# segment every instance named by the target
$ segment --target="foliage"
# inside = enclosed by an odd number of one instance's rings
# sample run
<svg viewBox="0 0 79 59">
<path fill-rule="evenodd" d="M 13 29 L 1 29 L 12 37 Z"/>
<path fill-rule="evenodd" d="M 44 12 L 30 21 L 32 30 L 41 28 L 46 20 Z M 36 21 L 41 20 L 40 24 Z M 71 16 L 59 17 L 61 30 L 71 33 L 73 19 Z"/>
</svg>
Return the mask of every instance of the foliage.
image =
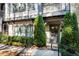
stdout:
<svg viewBox="0 0 79 59">
<path fill-rule="evenodd" d="M 12 45 L 17 46 L 23 46 L 23 44 L 19 42 L 12 42 Z"/>
<path fill-rule="evenodd" d="M 28 37 L 27 39 L 27 37 L 19 36 L 6 36 L 2 35 L 4 36 L 0 36 L 0 40 L 1 38 L 0 43 L 3 44 L 14 45 L 19 46 L 23 46 L 27 47 L 28 46 L 32 46 L 33 42 L 33 38 Z"/>
<path fill-rule="evenodd" d="M 46 38 L 45 29 L 43 17 L 40 15 L 37 17 L 36 18 L 34 22 L 35 27 L 34 34 L 34 44 L 41 47 L 44 46 L 46 46 Z"/>
<path fill-rule="evenodd" d="M 0 43 L 7 44 L 8 42 L 8 36 L 1 36 L 1 38 Z"/>
<path fill-rule="evenodd" d="M 61 54 L 64 55 L 62 54 L 67 55 L 74 55 L 77 50 L 78 50 L 78 45 L 79 41 L 78 38 L 79 40 L 78 35 L 79 31 L 78 33 L 78 27 L 77 18 L 74 12 L 72 15 L 71 13 L 67 13 L 64 17 L 64 25 L 62 33 L 61 44 L 60 43 L 61 47 Z M 72 51 L 72 52 L 71 53 L 71 51 Z"/>
<path fill-rule="evenodd" d="M 72 16 L 72 23 L 73 31 L 78 31 L 78 26 L 77 17 L 75 13 L 73 13 Z"/>
</svg>

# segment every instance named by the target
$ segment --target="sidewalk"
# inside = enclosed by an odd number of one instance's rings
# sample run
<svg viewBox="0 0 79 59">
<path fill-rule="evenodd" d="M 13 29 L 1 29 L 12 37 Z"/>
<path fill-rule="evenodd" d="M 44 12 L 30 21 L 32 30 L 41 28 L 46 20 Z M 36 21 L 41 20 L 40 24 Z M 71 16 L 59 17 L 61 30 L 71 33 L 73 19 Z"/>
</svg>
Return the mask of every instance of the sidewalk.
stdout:
<svg viewBox="0 0 79 59">
<path fill-rule="evenodd" d="M 32 52 L 32 56 L 58 56 L 58 52 L 57 51 L 47 50 L 41 50 L 37 49 L 33 54 Z"/>
<path fill-rule="evenodd" d="M 52 51 L 50 47 L 42 47 L 42 48 L 38 48 L 38 47 L 30 47 L 30 48 L 25 48 L 25 47 L 8 46 L 8 48 L 6 47 L 6 48 L 0 50 L 0 52 L 1 52 L 0 55 L 2 55 L 2 56 L 16 56 L 18 54 L 18 56 L 58 56 L 58 49 L 56 47 L 53 47 Z M 1 43 L 0 46 L 2 46 L 1 48 L 6 46 L 6 45 L 2 45 Z M 7 52 L 6 54 L 5 52 Z M 53 50 L 53 49 L 55 49 Z M 1 54 L 1 53 L 3 53 Z M 13 54 L 11 55 L 11 54 Z"/>
</svg>

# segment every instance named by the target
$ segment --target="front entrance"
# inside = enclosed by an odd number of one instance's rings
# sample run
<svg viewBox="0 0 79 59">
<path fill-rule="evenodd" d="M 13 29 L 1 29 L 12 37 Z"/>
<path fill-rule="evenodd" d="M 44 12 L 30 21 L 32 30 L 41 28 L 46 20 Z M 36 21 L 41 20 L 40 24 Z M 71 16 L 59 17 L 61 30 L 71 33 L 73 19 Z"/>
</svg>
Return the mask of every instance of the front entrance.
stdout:
<svg viewBox="0 0 79 59">
<path fill-rule="evenodd" d="M 58 45 L 59 41 L 58 36 L 59 38 L 59 34 L 60 24 L 62 23 L 53 22 L 55 23 L 51 22 L 53 23 L 47 23 L 46 36 L 47 34 L 47 45 L 50 49 L 51 48 L 51 44 L 52 44 L 52 48 L 55 49 L 55 48 L 58 49 Z"/>
<path fill-rule="evenodd" d="M 47 44 L 51 44 L 51 39 L 52 40 L 54 41 L 52 42 L 53 44 L 57 44 L 58 42 L 57 38 L 58 36 L 59 26 L 57 25 L 49 25 L 49 31 L 46 32 L 47 36 Z"/>
<path fill-rule="evenodd" d="M 57 40 L 58 36 L 59 26 L 57 25 L 50 25 L 50 33 L 51 37 L 50 38 L 50 42 L 49 43 L 57 44 L 58 42 L 58 38 Z M 51 42 L 51 40 L 52 40 L 52 41 Z"/>
</svg>

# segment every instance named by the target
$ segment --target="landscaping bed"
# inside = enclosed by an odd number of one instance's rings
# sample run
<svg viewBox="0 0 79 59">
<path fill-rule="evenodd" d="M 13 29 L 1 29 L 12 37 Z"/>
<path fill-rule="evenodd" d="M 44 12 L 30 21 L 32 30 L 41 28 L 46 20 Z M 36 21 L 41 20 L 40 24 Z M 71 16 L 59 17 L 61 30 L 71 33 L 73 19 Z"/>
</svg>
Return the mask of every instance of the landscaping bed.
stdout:
<svg viewBox="0 0 79 59">
<path fill-rule="evenodd" d="M 29 47 L 33 45 L 33 38 L 20 36 L 7 36 L 3 35 L 1 36 L 0 37 L 0 44 L 10 45 L 17 46 L 22 46 Z"/>
</svg>

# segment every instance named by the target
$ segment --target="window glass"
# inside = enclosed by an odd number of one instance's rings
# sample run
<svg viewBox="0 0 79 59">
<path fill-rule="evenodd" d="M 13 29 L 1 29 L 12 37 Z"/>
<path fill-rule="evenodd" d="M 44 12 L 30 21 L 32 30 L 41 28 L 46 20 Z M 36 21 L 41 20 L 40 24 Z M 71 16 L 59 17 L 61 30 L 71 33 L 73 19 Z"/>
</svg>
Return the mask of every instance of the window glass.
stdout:
<svg viewBox="0 0 79 59">
<path fill-rule="evenodd" d="M 26 32 L 25 34 L 25 26 L 23 24 L 21 27 L 21 36 L 25 36 Z"/>
<path fill-rule="evenodd" d="M 57 11 L 62 9 L 62 5 L 59 3 L 45 3 L 43 4 L 44 10 L 48 11 L 52 10 L 53 11 Z"/>
<path fill-rule="evenodd" d="M 28 6 L 29 10 L 35 10 L 35 4 L 33 3 L 28 3 Z"/>
<path fill-rule="evenodd" d="M 8 4 L 8 5 L 9 10 L 13 10 L 10 12 L 22 12 L 26 10 L 26 4 L 24 3 L 11 3 L 13 4 Z"/>
<path fill-rule="evenodd" d="M 9 3 L 8 6 L 8 12 L 23 12 L 27 10 L 31 10 L 29 11 L 34 10 L 35 10 L 35 4 L 33 3 L 26 3 L 28 4 L 24 3 L 11 3 L 13 4 Z"/>
<path fill-rule="evenodd" d="M 33 27 L 33 25 L 18 25 L 20 26 L 15 26 L 13 31 L 14 33 L 14 35 L 22 36 L 33 37 L 34 32 Z"/>
<path fill-rule="evenodd" d="M 8 7 L 8 13 L 12 12 L 11 11 L 11 4 L 9 2 Z"/>
<path fill-rule="evenodd" d="M 14 29 L 13 33 L 14 31 L 14 35 L 18 35 L 19 33 L 18 29 L 19 30 L 18 26 L 15 26 Z"/>
</svg>

